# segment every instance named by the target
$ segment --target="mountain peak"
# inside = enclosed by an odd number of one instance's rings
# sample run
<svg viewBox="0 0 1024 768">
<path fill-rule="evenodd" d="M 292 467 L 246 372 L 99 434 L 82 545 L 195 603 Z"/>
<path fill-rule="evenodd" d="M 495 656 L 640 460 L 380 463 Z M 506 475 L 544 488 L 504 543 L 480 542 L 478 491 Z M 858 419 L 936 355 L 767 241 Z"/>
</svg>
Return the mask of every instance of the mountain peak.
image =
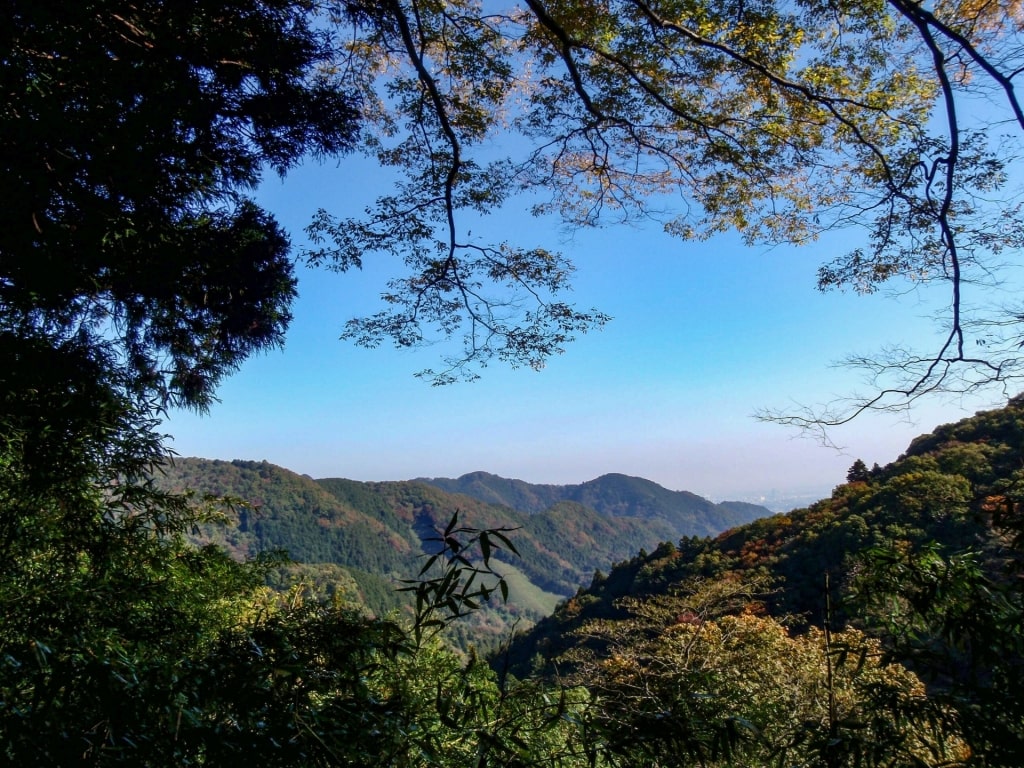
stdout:
<svg viewBox="0 0 1024 768">
<path fill-rule="evenodd" d="M 462 494 L 487 503 L 504 506 L 517 511 L 538 514 L 561 502 L 572 501 L 587 507 L 606 517 L 627 517 L 666 522 L 674 536 L 715 536 L 723 530 L 771 513 L 767 508 L 754 506 L 719 505 L 688 491 L 673 491 L 645 478 L 618 473 L 608 473 L 580 484 L 558 485 L 541 485 L 507 478 L 481 471 L 464 474 L 457 479 L 435 478 L 421 480 L 451 493 Z"/>
</svg>

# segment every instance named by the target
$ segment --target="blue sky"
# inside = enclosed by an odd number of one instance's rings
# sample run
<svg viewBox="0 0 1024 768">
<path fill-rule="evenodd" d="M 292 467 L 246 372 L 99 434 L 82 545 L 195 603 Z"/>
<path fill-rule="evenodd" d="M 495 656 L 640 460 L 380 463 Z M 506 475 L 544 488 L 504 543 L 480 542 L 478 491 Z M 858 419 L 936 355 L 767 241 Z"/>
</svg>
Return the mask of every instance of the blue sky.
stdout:
<svg viewBox="0 0 1024 768">
<path fill-rule="evenodd" d="M 473 225 L 474 235 L 560 249 L 578 265 L 572 301 L 582 308 L 597 307 L 615 318 L 603 331 L 582 336 L 541 372 L 491 365 L 478 382 L 437 388 L 413 377 L 416 371 L 439 364 L 442 348 L 364 350 L 337 339 L 347 319 L 379 309 L 378 295 L 399 265 L 370 262 L 362 273 L 300 272 L 299 296 L 285 350 L 249 360 L 219 391 L 220 402 L 206 416 L 174 411 L 164 425 L 179 455 L 266 460 L 315 477 L 346 477 L 358 480 L 398 480 L 424 476 L 455 476 L 479 469 L 538 483 L 578 483 L 612 471 L 642 476 L 673 489 L 688 490 L 717 499 L 799 494 L 821 496 L 841 481 L 854 458 L 883 464 L 896 458 L 914 436 L 994 403 L 930 401 L 907 418 L 887 416 L 864 418 L 832 434 L 845 452 L 824 448 L 784 428 L 752 419 L 756 410 L 826 402 L 862 387 L 856 375 L 831 365 L 849 353 L 869 353 L 889 343 L 927 339 L 932 327 L 926 316 L 947 298 L 938 290 L 912 289 L 901 295 L 820 294 L 814 289 L 816 266 L 854 245 L 853 232 L 800 248 L 747 248 L 729 235 L 701 243 L 685 243 L 662 233 L 657 225 L 568 232 L 554 220 L 529 217 L 526 202 L 514 200 L 501 212 Z M 337 215 L 357 215 L 385 186 L 385 178 L 365 159 L 347 158 L 300 168 L 283 181 L 269 176 L 256 197 L 286 226 L 296 247 L 304 243 L 303 229 L 319 206 Z"/>
</svg>

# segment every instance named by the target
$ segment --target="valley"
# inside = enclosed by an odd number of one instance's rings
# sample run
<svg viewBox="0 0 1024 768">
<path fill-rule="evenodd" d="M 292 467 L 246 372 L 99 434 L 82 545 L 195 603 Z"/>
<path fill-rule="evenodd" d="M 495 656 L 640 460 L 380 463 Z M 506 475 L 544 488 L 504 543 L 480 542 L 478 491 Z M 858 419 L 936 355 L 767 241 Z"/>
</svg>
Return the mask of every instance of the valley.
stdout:
<svg viewBox="0 0 1024 768">
<path fill-rule="evenodd" d="M 456 631 L 463 641 L 489 648 L 508 635 L 513 626 L 521 631 L 546 615 L 598 573 L 664 542 L 692 536 L 704 537 L 769 514 L 768 509 L 747 503 L 713 503 L 691 493 L 670 491 L 641 478 L 609 474 L 578 486 L 540 486 L 478 472 L 453 480 L 440 479 L 369 483 L 335 478 L 316 480 L 264 462 L 178 458 L 164 466 L 156 479 L 163 489 L 229 497 L 236 501 L 226 525 L 204 525 L 195 537 L 196 543 L 223 546 L 237 558 L 253 557 L 262 552 L 281 551 L 293 562 L 274 573 L 273 582 L 280 590 L 294 583 L 305 583 L 314 594 L 344 596 L 380 616 L 403 605 L 394 588 L 420 571 L 427 540 L 458 512 L 462 523 L 475 528 L 508 528 L 519 556 L 498 550 L 498 566 L 513 587 L 507 603 L 491 603 L 466 620 L 474 627 Z"/>
</svg>

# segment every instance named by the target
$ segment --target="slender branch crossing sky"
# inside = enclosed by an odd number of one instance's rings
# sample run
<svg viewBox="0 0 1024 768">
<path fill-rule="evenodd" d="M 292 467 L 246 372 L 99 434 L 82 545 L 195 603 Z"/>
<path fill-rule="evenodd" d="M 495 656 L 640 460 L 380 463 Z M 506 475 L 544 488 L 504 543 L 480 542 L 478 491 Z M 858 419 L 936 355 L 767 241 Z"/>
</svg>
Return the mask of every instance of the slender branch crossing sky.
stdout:
<svg viewBox="0 0 1024 768">
<path fill-rule="evenodd" d="M 758 409 L 822 403 L 865 387 L 858 374 L 832 365 L 849 354 L 871 353 L 891 343 L 926 343 L 935 331 L 928 317 L 948 300 L 943 287 L 903 286 L 903 295 L 821 294 L 815 290 L 816 266 L 855 245 L 859 232 L 837 233 L 802 248 L 751 248 L 728 236 L 691 244 L 665 235 L 655 223 L 568 232 L 553 220 L 530 217 L 526 202 L 513 200 L 502 212 L 472 223 L 472 237 L 486 243 L 504 240 L 562 250 L 578 265 L 572 301 L 582 308 L 596 307 L 615 318 L 603 331 L 580 337 L 540 372 L 490 365 L 479 382 L 433 388 L 412 374 L 440 363 L 444 345 L 417 350 L 361 349 L 337 339 L 347 319 L 379 309 L 379 294 L 401 265 L 370 260 L 362 272 L 343 274 L 303 270 L 286 349 L 248 361 L 219 391 L 221 401 L 206 416 L 174 411 L 164 425 L 179 455 L 266 460 L 315 477 L 390 480 L 459 475 L 479 469 L 536 483 L 578 483 L 612 471 L 645 477 L 675 490 L 687 490 L 719 500 L 826 496 L 856 458 L 884 464 L 895 459 L 917 435 L 999 401 L 929 401 L 907 417 L 867 416 L 832 434 L 842 453 L 753 418 Z M 356 215 L 387 187 L 374 165 L 357 157 L 306 166 L 282 180 L 271 175 L 256 194 L 289 230 L 297 253 L 305 241 L 303 230 L 319 206 L 339 215 Z"/>
</svg>

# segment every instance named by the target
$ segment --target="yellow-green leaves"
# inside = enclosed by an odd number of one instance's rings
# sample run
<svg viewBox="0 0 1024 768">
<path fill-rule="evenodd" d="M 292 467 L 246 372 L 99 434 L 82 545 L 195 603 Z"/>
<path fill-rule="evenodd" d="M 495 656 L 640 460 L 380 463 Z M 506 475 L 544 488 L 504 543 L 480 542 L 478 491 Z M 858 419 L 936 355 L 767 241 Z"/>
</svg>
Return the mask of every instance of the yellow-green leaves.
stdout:
<svg viewBox="0 0 1024 768">
<path fill-rule="evenodd" d="M 939 766 L 968 755 L 948 713 L 927 700 L 923 683 L 903 666 L 885 662 L 881 645 L 855 630 L 833 633 L 814 628 L 803 634 L 792 633 L 776 620 L 749 611 L 720 616 L 702 610 L 700 590 L 689 596 L 624 604 L 632 616 L 622 620 L 591 623 L 579 632 L 580 637 L 610 643 L 595 656 L 577 655 L 582 674 L 601 703 L 595 719 L 610 753 L 631 764 L 700 765 L 795 765 L 874 766 L 901 764 Z"/>
<path fill-rule="evenodd" d="M 869 292 L 891 279 L 948 281 L 951 293 L 947 341 L 936 349 L 885 369 L 897 382 L 885 391 L 897 399 L 966 380 L 950 374 L 959 367 L 980 384 L 1024 372 L 1010 333 L 971 358 L 969 318 L 986 328 L 1017 327 L 1012 310 L 1001 327 L 980 297 L 978 314 L 968 313 L 963 285 L 994 275 L 993 255 L 1020 242 L 1012 233 L 1024 231 L 1019 206 L 1002 199 L 1024 121 L 1014 84 L 1023 57 L 1019 3 L 947 2 L 929 8 L 909 0 L 723 0 L 528 0 L 505 11 L 494 3 L 393 0 L 348 3 L 337 33 L 349 59 L 336 70 L 341 83 L 362 94 L 366 148 L 382 163 L 400 171 L 401 181 L 361 218 L 317 220 L 311 233 L 338 246 L 317 251 L 312 260 L 334 259 L 344 268 L 375 252 L 395 256 L 406 269 L 383 291 L 384 311 L 353 320 L 346 335 L 367 346 L 420 344 L 454 336 L 463 343 L 438 372 L 424 372 L 435 384 L 470 377 L 491 358 L 537 368 L 575 337 L 608 319 L 597 310 L 578 311 L 560 299 L 569 282 L 519 280 L 496 287 L 487 261 L 541 254 L 547 243 L 482 243 L 470 236 L 478 217 L 502 207 L 518 192 L 527 193 L 535 213 L 554 213 L 574 227 L 654 217 L 674 236 L 700 239 L 733 229 L 749 243 L 807 243 L 833 227 L 856 229 L 850 254 L 823 268 L 819 285 Z M 989 130 L 1002 121 L 1017 133 L 1009 145 L 997 145 Z M 987 98 L 980 118 L 965 108 L 979 93 Z"/>
</svg>

